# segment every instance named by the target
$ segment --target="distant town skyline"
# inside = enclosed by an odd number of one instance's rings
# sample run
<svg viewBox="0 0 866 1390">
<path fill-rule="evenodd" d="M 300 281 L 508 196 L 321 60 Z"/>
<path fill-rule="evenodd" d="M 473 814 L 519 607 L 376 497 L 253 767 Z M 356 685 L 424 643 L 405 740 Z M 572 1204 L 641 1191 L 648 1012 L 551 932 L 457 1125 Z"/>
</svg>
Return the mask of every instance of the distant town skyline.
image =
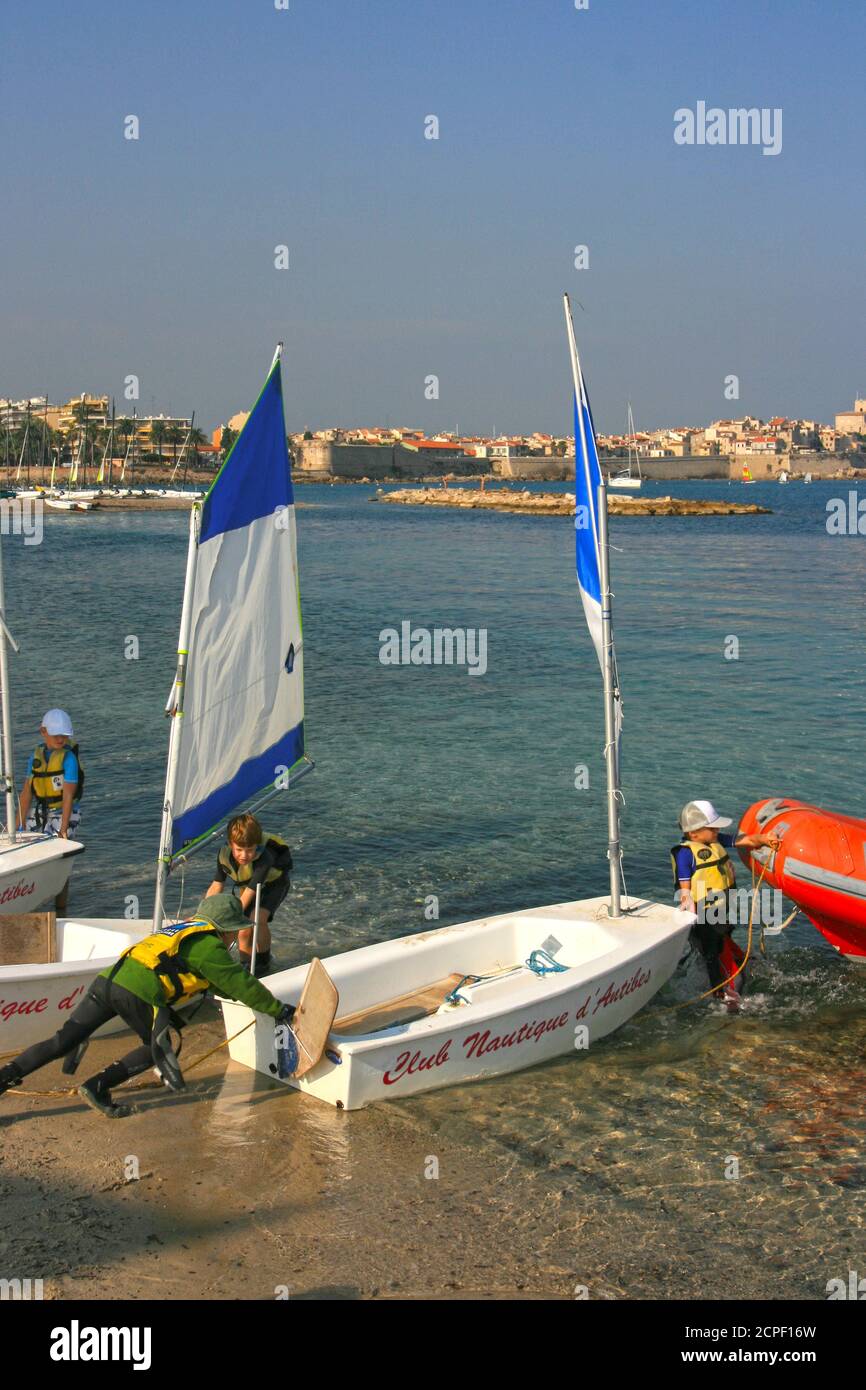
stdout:
<svg viewBox="0 0 866 1390">
<path fill-rule="evenodd" d="M 16 400 L 35 390 L 57 400 L 87 389 L 107 390 L 125 413 L 195 416 L 206 431 L 254 401 L 278 339 L 283 339 L 286 422 L 292 432 L 377 422 L 478 434 L 570 431 L 571 392 L 560 295 L 569 290 L 597 427 L 606 434 L 624 430 L 627 400 L 642 430 L 748 414 L 831 420 L 866 389 L 862 360 L 863 15 L 854 5 L 793 0 L 771 12 L 743 0 L 719 8 L 630 0 L 578 10 L 572 0 L 443 0 L 430 10 L 397 0 L 294 0 L 288 9 L 215 0 L 128 6 L 89 0 L 86 17 L 57 0 L 17 12 L 6 26 L 0 104 L 5 159 L 4 331 L 0 338 L 0 393 Z M 128 377 L 138 379 L 138 401 L 123 399 Z"/>
</svg>

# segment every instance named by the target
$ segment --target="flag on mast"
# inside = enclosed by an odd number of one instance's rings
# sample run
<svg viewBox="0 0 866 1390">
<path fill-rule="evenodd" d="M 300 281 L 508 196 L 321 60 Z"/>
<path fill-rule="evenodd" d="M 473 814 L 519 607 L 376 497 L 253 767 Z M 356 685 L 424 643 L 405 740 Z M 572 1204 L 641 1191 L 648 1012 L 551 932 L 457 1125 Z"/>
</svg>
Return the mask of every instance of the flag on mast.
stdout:
<svg viewBox="0 0 866 1390">
<path fill-rule="evenodd" d="M 602 671 L 604 667 L 602 616 L 601 569 L 598 517 L 599 491 L 603 483 L 591 410 L 577 350 L 569 297 L 564 295 L 566 321 L 574 384 L 575 460 L 575 525 L 577 578 L 586 620 Z M 618 767 L 622 719 L 622 704 L 616 667 L 615 653 L 612 649 L 615 684 L 616 756 Z"/>
</svg>

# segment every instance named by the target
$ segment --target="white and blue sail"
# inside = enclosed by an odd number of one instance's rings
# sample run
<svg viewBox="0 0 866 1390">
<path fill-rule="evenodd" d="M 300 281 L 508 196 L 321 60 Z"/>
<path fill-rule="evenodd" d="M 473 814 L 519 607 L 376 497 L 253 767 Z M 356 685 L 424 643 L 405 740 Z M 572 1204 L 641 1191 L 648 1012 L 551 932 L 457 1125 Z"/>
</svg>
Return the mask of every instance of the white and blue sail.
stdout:
<svg viewBox="0 0 866 1390">
<path fill-rule="evenodd" d="M 611 599 L 608 569 L 607 492 L 600 468 L 596 438 L 591 410 L 577 350 L 569 299 L 565 294 L 564 307 L 574 385 L 575 445 L 575 520 L 577 577 L 586 619 L 602 672 L 604 695 L 608 841 L 607 851 L 610 871 L 610 915 L 616 918 L 620 914 L 622 881 L 619 823 L 620 784 L 619 777 L 622 710 L 612 632 Z"/>
<path fill-rule="evenodd" d="M 223 467 L 200 505 L 193 508 L 177 671 L 168 706 L 172 723 L 160 859 L 161 883 L 173 859 L 211 836 L 235 809 L 286 785 L 292 770 L 304 759 L 303 660 L 294 501 L 284 419 L 279 347 L 264 386 Z M 155 921 L 161 909 L 163 895 L 158 881 Z"/>
<path fill-rule="evenodd" d="M 579 590 L 588 627 L 603 675 L 605 671 L 605 627 L 603 612 L 600 499 L 606 496 L 599 460 L 596 435 L 588 396 L 577 349 L 569 301 L 565 296 L 566 321 L 574 382 L 576 566 Z M 622 722 L 622 705 L 611 633 L 608 640 L 610 650 L 615 716 L 615 757 L 618 771 Z"/>
</svg>

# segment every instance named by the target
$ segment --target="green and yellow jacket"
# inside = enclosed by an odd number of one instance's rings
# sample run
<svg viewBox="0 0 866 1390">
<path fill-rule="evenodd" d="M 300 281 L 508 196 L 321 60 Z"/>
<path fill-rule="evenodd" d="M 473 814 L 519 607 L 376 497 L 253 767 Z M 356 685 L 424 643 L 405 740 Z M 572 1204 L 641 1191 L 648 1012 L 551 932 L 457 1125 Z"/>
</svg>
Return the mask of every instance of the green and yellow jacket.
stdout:
<svg viewBox="0 0 866 1390">
<path fill-rule="evenodd" d="M 243 1003 L 254 1010 L 277 1018 L 283 1006 L 264 986 L 231 957 L 219 934 L 203 925 L 198 933 L 184 934 L 176 949 L 177 962 L 185 972 L 196 979 L 198 992 L 211 985 L 220 994 Z M 171 999 L 156 970 L 130 954 L 125 954 L 120 961 L 100 973 L 156 1008 L 178 1001 Z"/>
</svg>

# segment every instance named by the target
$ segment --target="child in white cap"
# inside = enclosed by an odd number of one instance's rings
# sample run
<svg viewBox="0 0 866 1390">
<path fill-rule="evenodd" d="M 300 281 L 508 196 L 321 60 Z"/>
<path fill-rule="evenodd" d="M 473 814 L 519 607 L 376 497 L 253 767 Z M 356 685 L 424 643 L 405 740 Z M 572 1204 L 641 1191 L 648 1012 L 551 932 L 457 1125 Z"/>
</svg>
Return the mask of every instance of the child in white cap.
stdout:
<svg viewBox="0 0 866 1390">
<path fill-rule="evenodd" d="M 710 913 L 704 914 L 705 899 L 727 893 L 735 884 L 735 872 L 728 853 L 730 847 L 757 848 L 764 846 L 778 848 L 779 841 L 773 836 L 756 835 L 733 837 L 725 832 L 732 824 L 731 818 L 720 815 L 709 800 L 695 800 L 686 804 L 680 815 L 680 826 L 683 832 L 682 842 L 672 848 L 671 856 L 675 884 L 681 910 L 698 913 L 699 920 L 691 932 L 705 962 L 711 986 L 715 990 L 728 980 L 723 997 L 729 1009 L 737 1010 L 742 1000 L 736 986 L 741 980 L 739 969 L 745 954 L 732 938 L 734 922 L 727 922 L 727 913 L 722 914 L 724 920 L 716 924 Z"/>
<path fill-rule="evenodd" d="M 64 710 L 56 708 L 47 711 L 40 727 L 42 741 L 31 755 L 19 803 L 20 828 L 67 838 L 78 829 L 81 815 L 79 803 L 83 788 L 84 776 L 78 754 L 78 745 L 72 743 L 73 727 L 70 717 Z M 68 897 L 68 880 L 56 901 L 56 912 L 66 912 Z"/>
</svg>

